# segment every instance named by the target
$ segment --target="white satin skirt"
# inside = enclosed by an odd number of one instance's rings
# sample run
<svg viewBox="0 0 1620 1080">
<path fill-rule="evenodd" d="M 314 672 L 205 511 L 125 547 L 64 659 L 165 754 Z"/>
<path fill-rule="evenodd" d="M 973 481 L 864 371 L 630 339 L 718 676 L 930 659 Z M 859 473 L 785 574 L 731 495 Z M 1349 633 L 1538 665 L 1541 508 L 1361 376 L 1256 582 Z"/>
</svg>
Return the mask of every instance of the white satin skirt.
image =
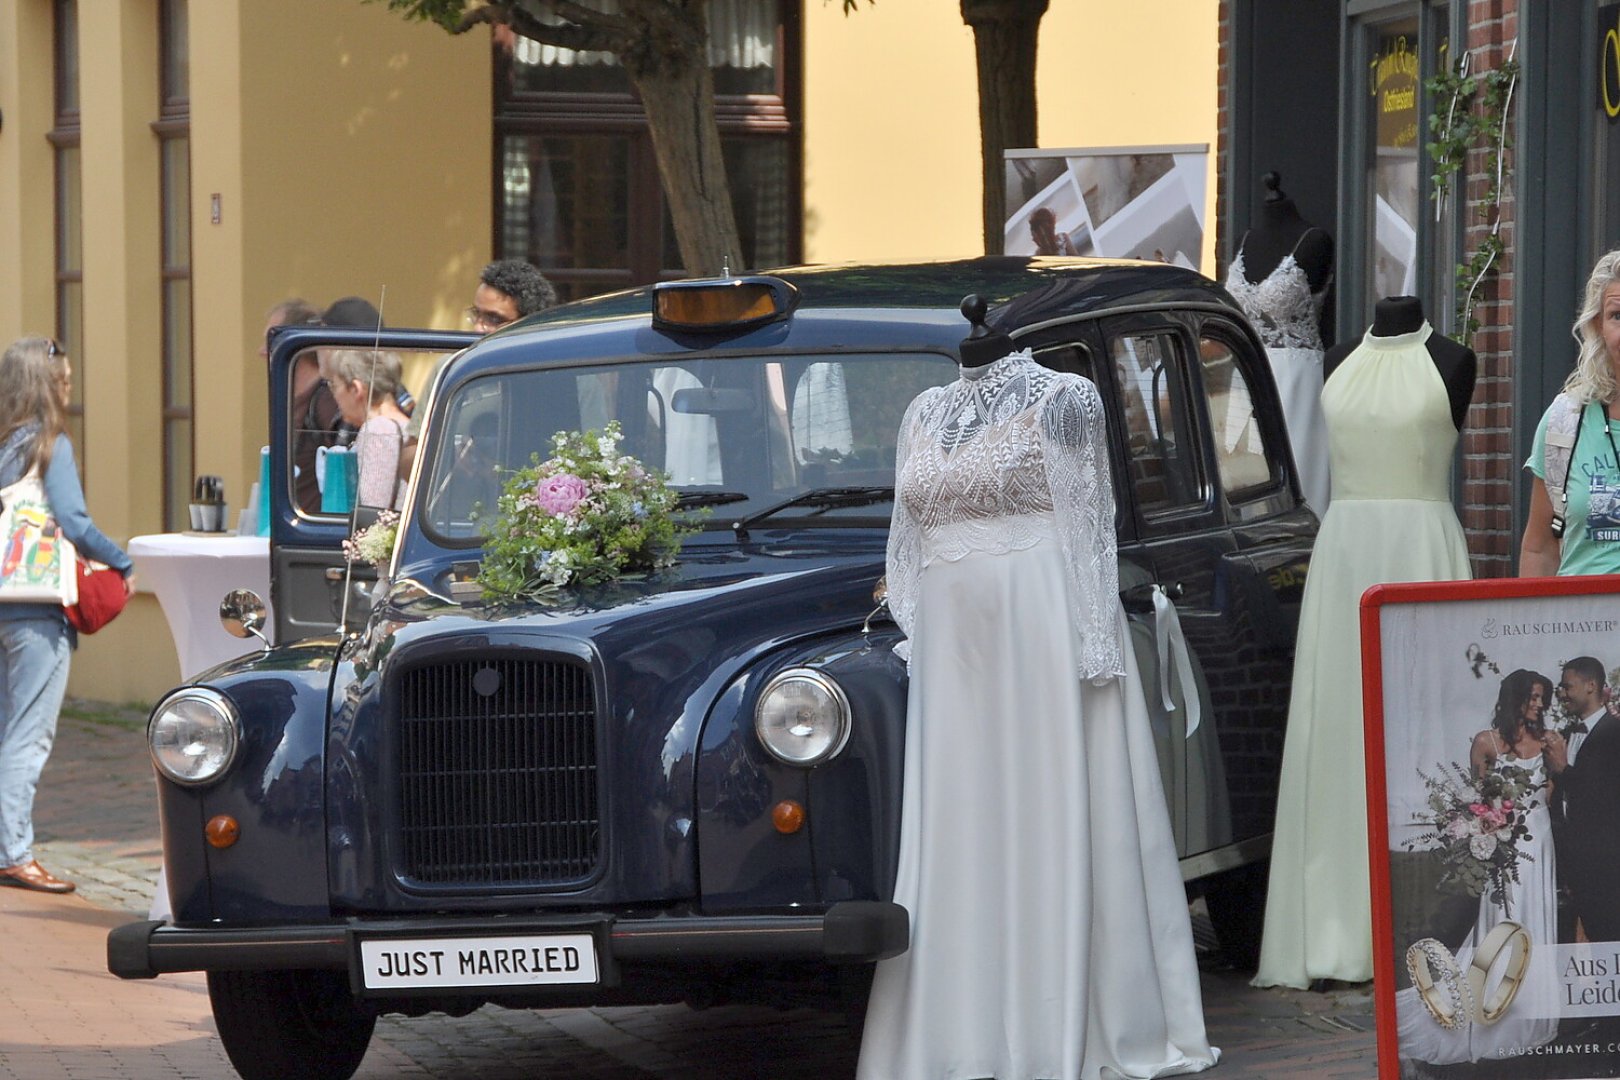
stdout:
<svg viewBox="0 0 1620 1080">
<path fill-rule="evenodd" d="M 1124 648 L 1127 677 L 1096 685 L 1079 681 L 1062 554 L 1054 537 L 1022 550 L 934 561 L 921 573 L 912 649 L 901 841 L 895 899 L 911 913 L 911 948 L 878 966 L 860 1055 L 859 1080 L 1079 1080 L 1156 1077 L 1204 1070 L 1219 1058 L 1206 1037 L 1188 910 L 1134 655 Z M 1117 611 L 1118 632 L 1125 641 L 1125 617 Z"/>
<path fill-rule="evenodd" d="M 1318 517 L 1325 516 L 1329 503 L 1330 489 L 1329 466 L 1330 456 L 1328 434 L 1321 404 L 1321 395 L 1324 383 L 1322 351 L 1302 348 L 1268 347 L 1266 353 L 1273 373 L 1289 434 L 1289 441 L 1305 500 Z"/>
</svg>

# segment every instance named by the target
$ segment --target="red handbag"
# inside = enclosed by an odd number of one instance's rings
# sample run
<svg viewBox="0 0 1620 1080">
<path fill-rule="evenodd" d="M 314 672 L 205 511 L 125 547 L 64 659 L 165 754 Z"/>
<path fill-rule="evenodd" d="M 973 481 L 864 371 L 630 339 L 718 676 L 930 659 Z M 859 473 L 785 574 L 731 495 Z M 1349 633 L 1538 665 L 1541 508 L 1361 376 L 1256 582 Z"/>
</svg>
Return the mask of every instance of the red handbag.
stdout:
<svg viewBox="0 0 1620 1080">
<path fill-rule="evenodd" d="M 78 602 L 65 606 L 66 616 L 70 624 L 81 634 L 93 634 L 113 620 L 125 607 L 127 600 L 123 576 L 120 572 L 102 563 L 89 560 L 80 555 L 77 558 L 78 582 Z"/>
</svg>

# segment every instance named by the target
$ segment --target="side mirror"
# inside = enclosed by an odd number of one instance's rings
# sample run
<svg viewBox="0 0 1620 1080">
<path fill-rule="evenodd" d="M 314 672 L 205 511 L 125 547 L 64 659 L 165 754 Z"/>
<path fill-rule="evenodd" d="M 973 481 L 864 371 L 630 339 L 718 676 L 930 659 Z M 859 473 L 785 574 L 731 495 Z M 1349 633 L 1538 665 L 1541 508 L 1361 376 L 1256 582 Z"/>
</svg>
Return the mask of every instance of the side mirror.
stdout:
<svg viewBox="0 0 1620 1080">
<path fill-rule="evenodd" d="M 252 590 L 238 589 L 228 593 L 223 597 L 219 607 L 219 615 L 222 627 L 233 636 L 244 639 L 250 636 L 258 637 L 265 647 L 269 649 L 269 643 L 261 629 L 265 624 L 268 610 L 262 599 Z"/>
</svg>

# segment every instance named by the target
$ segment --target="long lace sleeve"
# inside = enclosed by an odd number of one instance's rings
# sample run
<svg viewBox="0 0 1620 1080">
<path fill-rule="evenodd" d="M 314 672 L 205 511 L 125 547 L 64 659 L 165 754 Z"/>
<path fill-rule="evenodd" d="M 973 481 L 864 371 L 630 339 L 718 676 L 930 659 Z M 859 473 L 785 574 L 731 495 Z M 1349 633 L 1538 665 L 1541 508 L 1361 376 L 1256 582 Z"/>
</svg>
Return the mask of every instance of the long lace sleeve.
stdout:
<svg viewBox="0 0 1620 1080">
<path fill-rule="evenodd" d="M 1097 680 L 1125 674 L 1118 625 L 1118 569 L 1113 500 L 1102 403 L 1094 384 L 1073 376 L 1051 391 L 1042 413 L 1043 458 L 1071 590 L 1071 620 L 1078 637 L 1081 677 Z"/>
<path fill-rule="evenodd" d="M 918 437 L 920 421 L 927 399 L 938 391 L 928 389 L 913 400 L 903 416 L 897 437 L 895 467 L 895 495 L 887 544 L 885 569 L 888 607 L 895 622 L 907 639 L 896 648 L 896 654 L 909 662 L 909 639 L 913 631 L 918 577 L 922 568 L 921 527 L 910 508 L 904 490 L 908 458 Z"/>
</svg>

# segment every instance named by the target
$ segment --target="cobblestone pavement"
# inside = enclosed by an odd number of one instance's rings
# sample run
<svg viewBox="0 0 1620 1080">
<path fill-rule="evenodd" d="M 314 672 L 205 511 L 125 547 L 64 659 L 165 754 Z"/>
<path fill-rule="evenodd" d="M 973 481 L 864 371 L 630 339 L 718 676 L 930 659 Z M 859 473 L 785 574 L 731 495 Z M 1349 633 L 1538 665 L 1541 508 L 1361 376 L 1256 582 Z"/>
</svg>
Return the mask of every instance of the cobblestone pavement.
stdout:
<svg viewBox="0 0 1620 1080">
<path fill-rule="evenodd" d="M 79 882 L 78 894 L 65 898 L 0 888 L 0 1065 L 0 1080 L 148 1080 L 232 1076 L 216 1037 L 201 975 L 173 975 L 147 982 L 122 982 L 105 972 L 105 932 L 131 918 L 146 917 L 159 859 L 151 770 L 144 748 L 144 710 L 69 702 L 37 802 L 38 858 L 49 870 Z M 667 1006 L 530 1012 L 486 1007 L 467 1017 L 384 1018 L 358 1075 L 363 1080 L 403 1077 L 496 1080 L 556 1076 L 612 1080 L 824 1080 L 853 1076 L 859 1038 L 838 1013 L 729 1006 L 701 1011 Z M 1210 1037 L 1225 1053 L 1215 1077 L 1267 1080 L 1372 1078 L 1376 1075 L 1370 987 L 1323 993 L 1252 990 L 1241 974 L 1211 968 L 1202 973 Z M 1206 921 L 1194 919 L 1202 945 L 1211 942 Z"/>
</svg>

